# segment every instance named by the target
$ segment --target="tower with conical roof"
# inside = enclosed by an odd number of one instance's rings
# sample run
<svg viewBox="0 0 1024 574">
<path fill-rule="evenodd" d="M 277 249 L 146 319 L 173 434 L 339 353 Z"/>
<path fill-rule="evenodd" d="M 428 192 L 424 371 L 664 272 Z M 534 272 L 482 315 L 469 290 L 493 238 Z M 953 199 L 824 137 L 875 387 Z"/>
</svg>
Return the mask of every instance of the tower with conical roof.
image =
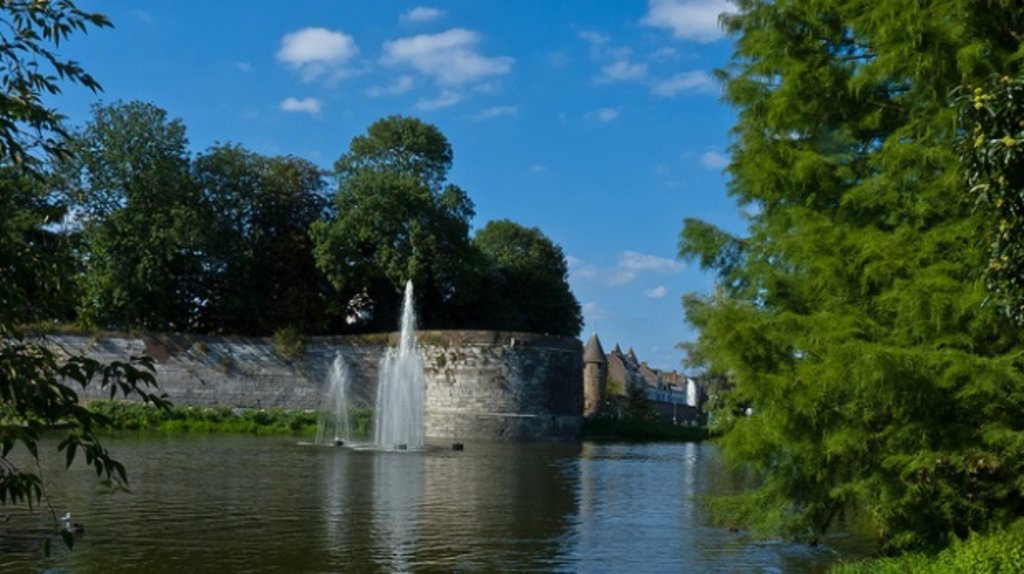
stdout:
<svg viewBox="0 0 1024 574">
<path fill-rule="evenodd" d="M 590 417 L 597 415 L 604 404 L 608 377 L 608 364 L 607 359 L 599 340 L 595 332 L 586 344 L 583 357 L 584 363 L 583 381 L 584 385 L 584 417 Z"/>
</svg>

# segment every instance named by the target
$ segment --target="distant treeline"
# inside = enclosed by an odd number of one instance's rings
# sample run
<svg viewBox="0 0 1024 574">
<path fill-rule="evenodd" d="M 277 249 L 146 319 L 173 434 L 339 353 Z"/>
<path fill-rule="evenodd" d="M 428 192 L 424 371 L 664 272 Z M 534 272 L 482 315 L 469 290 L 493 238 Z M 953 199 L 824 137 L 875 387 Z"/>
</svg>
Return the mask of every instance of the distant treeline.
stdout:
<svg viewBox="0 0 1024 574">
<path fill-rule="evenodd" d="M 580 306 L 568 287 L 563 250 L 540 231 L 505 220 L 492 221 L 470 237 L 473 203 L 462 189 L 446 181 L 453 157 L 450 144 L 438 128 L 411 117 L 390 117 L 377 121 L 351 143 L 329 173 L 300 157 L 266 157 L 233 144 L 218 144 L 195 156 L 189 152 L 185 125 L 150 103 L 118 103 L 94 106 L 92 120 L 66 134 L 65 153 L 31 176 L 10 167 L 0 168 L 0 225 L 4 240 L 0 261 L 5 283 L 5 306 L 18 311 L 21 324 L 73 323 L 90 328 L 268 335 L 287 328 L 311 335 L 394 330 L 405 281 L 414 281 L 421 327 L 531 331 L 576 336 L 582 323 Z"/>
</svg>

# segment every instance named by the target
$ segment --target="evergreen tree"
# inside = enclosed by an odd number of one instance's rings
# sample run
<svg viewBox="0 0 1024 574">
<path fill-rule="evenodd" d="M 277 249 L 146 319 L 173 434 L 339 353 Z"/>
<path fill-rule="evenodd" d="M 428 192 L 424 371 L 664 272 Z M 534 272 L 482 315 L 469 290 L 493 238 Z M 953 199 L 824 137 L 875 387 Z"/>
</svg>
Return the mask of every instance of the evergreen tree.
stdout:
<svg viewBox="0 0 1024 574">
<path fill-rule="evenodd" d="M 690 358 L 733 383 L 725 413 L 734 412 L 722 443 L 729 458 L 760 473 L 763 485 L 743 497 L 735 508 L 764 525 L 815 539 L 851 509 L 861 512 L 873 524 L 882 543 L 889 549 L 936 546 L 974 530 L 997 526 L 1024 513 L 1024 387 L 1019 330 L 984 303 L 987 294 L 980 276 L 988 258 L 980 234 L 984 217 L 973 213 L 957 172 L 955 111 L 948 95 L 958 86 L 1012 70 L 1022 53 L 1019 34 L 1024 17 L 1016 2 L 967 0 L 870 2 L 849 0 L 738 0 L 738 13 L 723 20 L 736 42 L 731 65 L 721 73 L 728 101 L 739 110 L 732 149 L 730 194 L 751 213 L 746 237 L 735 237 L 704 222 L 686 221 L 679 251 L 720 274 L 719 288 L 712 294 L 685 298 L 687 318 L 701 331 Z M 743 416 L 739 407 L 751 407 L 753 416 Z"/>
</svg>

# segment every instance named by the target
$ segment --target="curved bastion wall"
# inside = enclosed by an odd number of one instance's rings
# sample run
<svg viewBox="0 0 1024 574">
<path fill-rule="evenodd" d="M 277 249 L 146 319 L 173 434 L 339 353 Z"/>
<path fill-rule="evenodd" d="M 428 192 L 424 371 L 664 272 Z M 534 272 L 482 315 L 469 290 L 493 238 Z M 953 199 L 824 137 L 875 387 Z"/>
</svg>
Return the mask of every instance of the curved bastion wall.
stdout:
<svg viewBox="0 0 1024 574">
<path fill-rule="evenodd" d="M 419 331 L 417 335 L 426 370 L 426 436 L 434 438 L 519 440 L 578 439 L 583 411 L 582 346 L 577 339 L 525 333 L 478 331 Z M 271 338 L 223 337 L 169 334 L 121 335 L 72 334 L 46 335 L 48 342 L 70 354 L 83 354 L 104 362 L 124 361 L 130 356 L 148 355 L 154 359 L 158 385 L 174 404 L 207 407 L 318 409 L 327 388 L 328 369 L 338 353 L 344 357 L 351 374 L 350 399 L 355 406 L 373 408 L 380 362 L 389 346 L 397 345 L 398 333 L 362 336 L 309 338 L 294 361 L 280 357 Z M 109 397 L 92 384 L 84 395 L 88 399 Z"/>
</svg>

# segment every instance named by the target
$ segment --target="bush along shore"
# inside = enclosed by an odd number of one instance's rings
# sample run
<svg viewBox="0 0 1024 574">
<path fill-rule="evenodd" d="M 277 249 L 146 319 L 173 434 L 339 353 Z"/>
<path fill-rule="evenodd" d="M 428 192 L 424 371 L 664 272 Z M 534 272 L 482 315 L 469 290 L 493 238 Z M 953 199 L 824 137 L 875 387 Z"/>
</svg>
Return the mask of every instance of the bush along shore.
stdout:
<svg viewBox="0 0 1024 574">
<path fill-rule="evenodd" d="M 965 540 L 955 542 L 936 554 L 911 553 L 889 558 L 881 558 L 850 562 L 841 562 L 830 570 L 830 574 L 932 574 L 1015 573 L 1024 572 L 1024 519 L 1019 519 L 1006 529 L 984 534 L 973 534 Z"/>
<path fill-rule="evenodd" d="M 660 419 L 624 417 L 618 418 L 611 416 L 599 416 L 592 418 L 585 419 L 582 431 L 582 440 L 597 441 L 617 441 L 640 442 L 653 441 L 680 442 L 695 442 L 705 440 L 710 436 L 707 427 L 693 426 L 689 427 L 673 425 Z"/>
<path fill-rule="evenodd" d="M 111 430 L 140 430 L 145 431 L 266 434 L 313 436 L 316 432 L 319 415 L 318 411 L 307 411 L 271 408 L 265 409 L 214 407 L 173 406 L 168 410 L 161 410 L 142 403 L 119 401 L 91 401 L 86 405 L 89 410 L 105 417 Z M 363 438 L 369 436 L 372 423 L 372 411 L 368 409 L 353 409 L 351 416 L 354 437 Z"/>
</svg>

